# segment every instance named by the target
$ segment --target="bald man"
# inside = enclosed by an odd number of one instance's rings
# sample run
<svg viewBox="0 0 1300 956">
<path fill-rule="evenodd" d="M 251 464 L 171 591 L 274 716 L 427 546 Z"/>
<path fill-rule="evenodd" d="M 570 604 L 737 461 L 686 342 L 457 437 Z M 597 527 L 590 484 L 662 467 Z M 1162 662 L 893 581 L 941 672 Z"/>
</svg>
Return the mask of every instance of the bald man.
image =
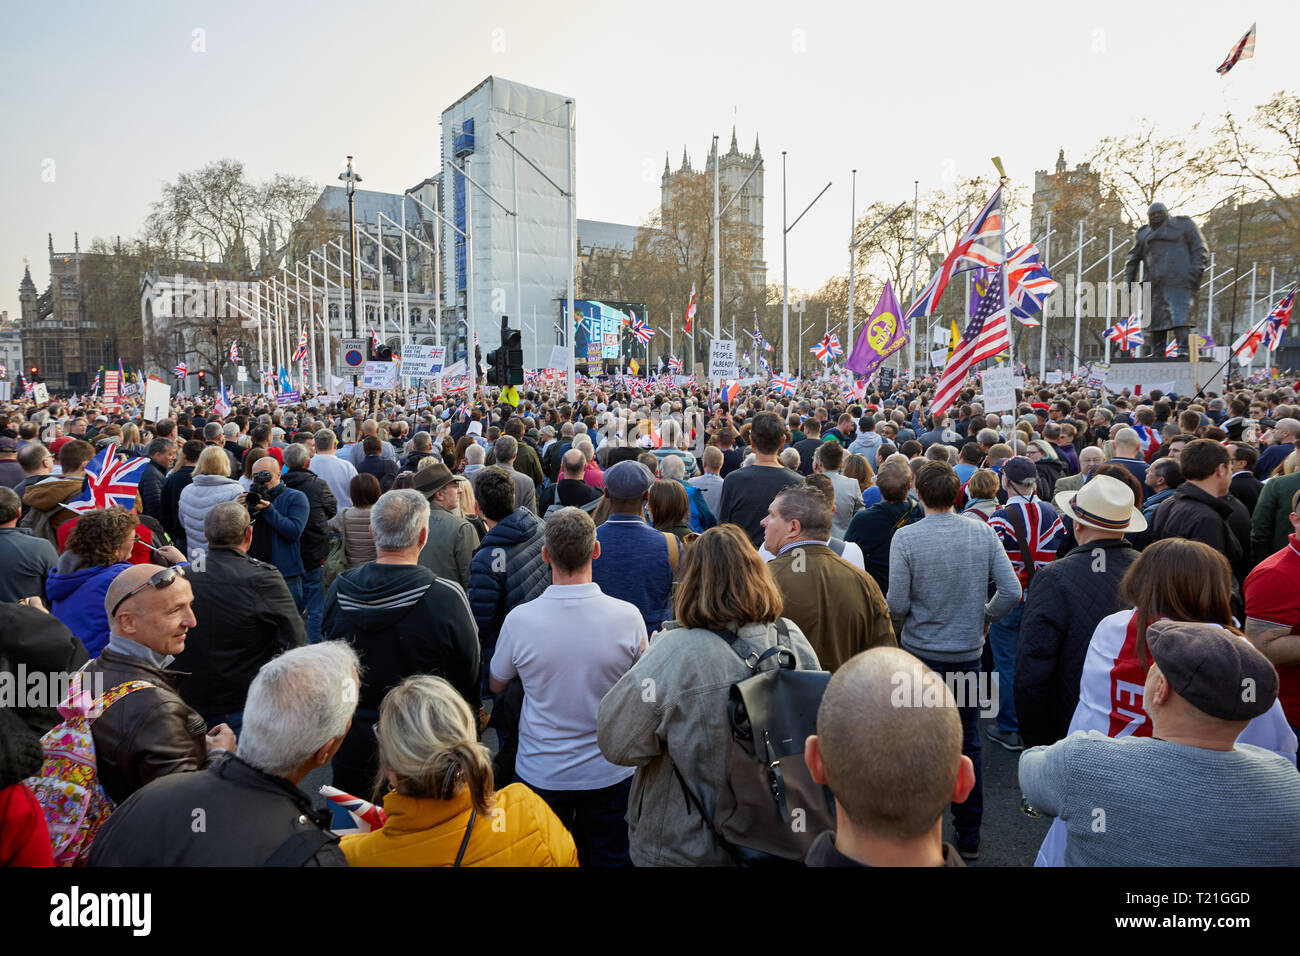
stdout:
<svg viewBox="0 0 1300 956">
<path fill-rule="evenodd" d="M 222 723 L 209 732 L 201 716 L 185 704 L 176 691 L 179 674 L 166 668 L 184 647 L 187 632 L 196 622 L 191 607 L 193 596 L 183 568 L 164 568 L 153 565 L 130 565 L 110 583 L 104 602 L 110 626 L 110 640 L 98 658 L 88 666 L 89 686 L 102 693 L 132 682 L 144 683 L 112 703 L 92 725 L 99 778 L 107 794 L 117 805 L 151 780 L 171 773 L 199 770 L 217 750 L 234 751 L 237 743 L 231 729 Z"/>
<path fill-rule="evenodd" d="M 962 724 L 952 693 L 939 676 L 911 654 L 896 648 L 875 648 L 853 656 L 836 671 L 827 686 L 818 714 L 817 733 L 806 740 L 805 759 L 814 781 L 829 786 L 835 798 L 837 829 L 820 834 L 805 859 L 808 866 L 965 866 L 956 849 L 942 840 L 942 815 L 949 804 L 964 801 L 976 783 L 973 762 L 962 753 Z"/>
<path fill-rule="evenodd" d="M 259 492 L 256 499 L 250 497 L 251 491 L 238 499 L 248 507 L 253 527 L 253 538 L 248 554 L 254 558 L 274 565 L 282 574 L 299 611 L 305 611 L 304 566 L 301 555 L 300 540 L 310 518 L 310 502 L 304 493 L 281 483 L 281 465 L 273 457 L 264 457 L 253 465 L 251 473 L 255 486 L 265 486 L 265 492 Z"/>
</svg>

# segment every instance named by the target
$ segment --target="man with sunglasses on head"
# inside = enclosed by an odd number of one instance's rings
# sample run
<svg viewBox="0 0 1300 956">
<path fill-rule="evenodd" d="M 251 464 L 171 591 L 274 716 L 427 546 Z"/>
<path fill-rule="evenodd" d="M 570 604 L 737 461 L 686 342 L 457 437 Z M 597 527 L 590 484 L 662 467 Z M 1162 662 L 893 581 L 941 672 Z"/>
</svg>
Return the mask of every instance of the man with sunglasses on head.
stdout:
<svg viewBox="0 0 1300 956">
<path fill-rule="evenodd" d="M 209 731 L 202 717 L 182 701 L 176 689 L 182 674 L 166 668 L 184 647 L 188 630 L 197 622 L 191 608 L 193 597 L 186 568 L 136 564 L 122 571 L 109 586 L 104 602 L 110 625 L 109 644 L 87 668 L 87 686 L 105 694 L 124 684 L 142 683 L 107 707 L 92 725 L 98 776 L 108 796 L 118 805 L 149 781 L 171 773 L 198 770 L 218 751 L 235 751 L 235 734 L 223 723 Z"/>
</svg>

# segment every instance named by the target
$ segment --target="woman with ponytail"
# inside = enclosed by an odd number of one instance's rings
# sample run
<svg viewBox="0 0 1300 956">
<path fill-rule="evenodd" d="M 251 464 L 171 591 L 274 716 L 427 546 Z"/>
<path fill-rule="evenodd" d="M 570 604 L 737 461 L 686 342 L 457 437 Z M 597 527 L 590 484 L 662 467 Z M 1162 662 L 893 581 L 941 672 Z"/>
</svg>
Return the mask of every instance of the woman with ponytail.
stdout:
<svg viewBox="0 0 1300 956">
<path fill-rule="evenodd" d="M 381 704 L 377 726 L 379 770 L 374 799 L 382 802 L 387 819 L 382 829 L 342 837 L 341 845 L 350 866 L 578 866 L 574 839 L 544 801 L 525 785 L 516 782 L 495 793 L 491 760 L 488 749 L 478 742 L 474 716 L 462 696 L 443 678 L 432 676 L 411 676 L 388 693 Z"/>
</svg>

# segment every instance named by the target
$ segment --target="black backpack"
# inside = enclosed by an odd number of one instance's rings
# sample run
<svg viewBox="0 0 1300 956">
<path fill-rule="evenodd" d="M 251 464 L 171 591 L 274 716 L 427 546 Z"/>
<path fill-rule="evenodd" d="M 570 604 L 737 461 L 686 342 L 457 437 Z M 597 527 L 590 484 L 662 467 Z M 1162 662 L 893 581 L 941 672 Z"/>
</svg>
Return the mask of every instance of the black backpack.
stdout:
<svg viewBox="0 0 1300 956">
<path fill-rule="evenodd" d="M 820 670 L 798 670 L 784 619 L 777 619 L 778 644 L 761 653 L 744 654 L 737 646 L 738 635 L 725 631 L 715 631 L 740 657 L 752 675 L 731 685 L 727 717 L 731 738 L 727 756 L 726 784 L 719 793 L 715 817 L 711 820 L 674 763 L 674 771 L 690 808 L 697 811 L 738 866 L 799 866 L 819 834 L 834 827 L 834 801 L 828 787 L 814 783 L 803 757 L 806 738 L 816 733 L 817 713 L 831 674 Z M 775 656 L 778 667 L 760 671 L 763 661 Z"/>
</svg>

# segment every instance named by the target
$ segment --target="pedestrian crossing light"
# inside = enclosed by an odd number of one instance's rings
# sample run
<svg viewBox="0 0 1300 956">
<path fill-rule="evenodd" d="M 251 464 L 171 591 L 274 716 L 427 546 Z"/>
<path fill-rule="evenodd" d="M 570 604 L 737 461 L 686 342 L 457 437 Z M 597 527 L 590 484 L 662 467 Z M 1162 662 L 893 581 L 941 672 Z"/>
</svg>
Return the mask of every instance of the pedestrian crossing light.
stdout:
<svg viewBox="0 0 1300 956">
<path fill-rule="evenodd" d="M 488 364 L 487 383 L 492 386 L 505 387 L 511 385 L 520 385 L 524 384 L 523 367 L 523 356 L 521 332 L 508 328 L 508 316 L 502 316 L 501 325 L 501 344 L 499 348 L 488 353 Z"/>
</svg>

